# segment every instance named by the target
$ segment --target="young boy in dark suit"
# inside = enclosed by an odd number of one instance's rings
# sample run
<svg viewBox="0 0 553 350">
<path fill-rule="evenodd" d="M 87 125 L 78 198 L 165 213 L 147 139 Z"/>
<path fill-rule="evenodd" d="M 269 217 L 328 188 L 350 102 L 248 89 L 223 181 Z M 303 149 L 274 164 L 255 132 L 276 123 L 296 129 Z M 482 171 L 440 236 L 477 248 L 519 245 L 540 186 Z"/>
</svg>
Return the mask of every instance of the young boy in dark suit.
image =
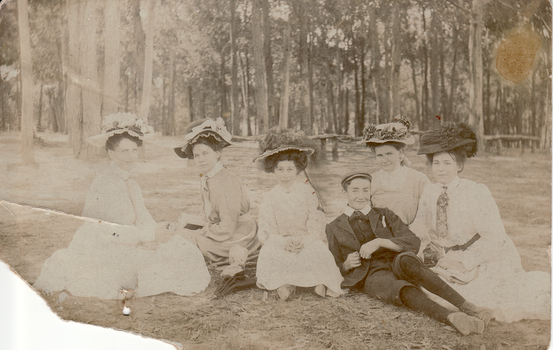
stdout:
<svg viewBox="0 0 553 350">
<path fill-rule="evenodd" d="M 464 335 L 475 333 L 482 333 L 485 325 L 491 319 L 491 310 L 479 307 L 467 301 L 421 262 L 416 255 L 420 246 L 420 240 L 394 213 L 386 208 L 372 208 L 370 203 L 371 177 L 367 172 L 354 171 L 342 179 L 342 186 L 347 195 L 348 203 L 343 214 L 327 225 L 326 230 L 330 249 L 344 278 L 342 288 L 358 288 L 370 296 L 398 306 L 405 306 L 411 309 L 422 312 L 435 319 L 452 326 Z M 430 292 L 448 301 L 462 311 L 452 312 L 432 301 L 418 287 L 423 287 Z"/>
</svg>

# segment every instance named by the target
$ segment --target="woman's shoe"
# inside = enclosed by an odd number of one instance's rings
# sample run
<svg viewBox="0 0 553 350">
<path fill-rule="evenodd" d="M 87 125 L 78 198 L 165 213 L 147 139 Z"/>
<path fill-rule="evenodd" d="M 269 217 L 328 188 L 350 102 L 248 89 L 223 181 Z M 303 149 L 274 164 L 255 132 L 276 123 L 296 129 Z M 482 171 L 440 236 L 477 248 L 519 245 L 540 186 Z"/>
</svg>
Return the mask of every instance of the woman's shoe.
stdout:
<svg viewBox="0 0 553 350">
<path fill-rule="evenodd" d="M 325 285 L 321 284 L 320 284 L 316 286 L 314 291 L 315 291 L 316 294 L 322 297 L 325 297 L 326 295 L 326 289 Z"/>
<path fill-rule="evenodd" d="M 279 296 L 279 298 L 283 301 L 287 300 L 295 289 L 295 286 L 288 284 L 282 286 L 277 289 L 277 293 Z"/>
</svg>

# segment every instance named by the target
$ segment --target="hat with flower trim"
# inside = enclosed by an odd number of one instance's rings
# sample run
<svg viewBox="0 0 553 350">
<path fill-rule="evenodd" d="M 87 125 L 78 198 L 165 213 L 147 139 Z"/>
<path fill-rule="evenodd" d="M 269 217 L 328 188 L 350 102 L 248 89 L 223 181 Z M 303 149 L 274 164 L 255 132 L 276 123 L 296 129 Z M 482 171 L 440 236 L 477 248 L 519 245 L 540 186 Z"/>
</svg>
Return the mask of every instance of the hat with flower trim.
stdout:
<svg viewBox="0 0 553 350">
<path fill-rule="evenodd" d="M 389 123 L 377 125 L 371 124 L 367 124 L 363 130 L 363 137 L 360 143 L 365 143 L 367 147 L 373 147 L 392 142 L 398 142 L 407 145 L 411 145 L 415 143 L 415 138 L 409 131 L 411 124 L 409 120 L 405 117 L 396 116 L 394 123 Z"/>
<path fill-rule="evenodd" d="M 192 159 L 193 157 L 192 148 L 200 138 L 207 138 L 211 137 L 223 148 L 231 145 L 232 136 L 228 131 L 225 126 L 224 120 L 221 118 L 217 118 L 217 120 L 208 119 L 204 119 L 193 122 L 188 127 L 189 132 L 185 136 L 183 145 L 179 147 L 174 148 L 175 153 L 182 158 Z"/>
<path fill-rule="evenodd" d="M 113 135 L 126 133 L 143 141 L 148 136 L 154 133 L 154 129 L 143 120 L 136 115 L 131 113 L 118 112 L 105 116 L 102 125 L 102 133 L 91 137 L 87 138 L 87 142 L 92 145 L 100 148 L 105 147 L 108 139 Z"/>
</svg>

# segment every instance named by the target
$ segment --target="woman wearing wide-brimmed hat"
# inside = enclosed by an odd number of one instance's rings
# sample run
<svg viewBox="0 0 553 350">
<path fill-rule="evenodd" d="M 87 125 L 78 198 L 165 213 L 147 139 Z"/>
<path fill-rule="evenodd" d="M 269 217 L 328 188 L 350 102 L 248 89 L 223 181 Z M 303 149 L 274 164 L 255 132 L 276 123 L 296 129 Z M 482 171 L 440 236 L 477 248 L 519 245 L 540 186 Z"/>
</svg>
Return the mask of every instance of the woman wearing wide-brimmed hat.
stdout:
<svg viewBox="0 0 553 350">
<path fill-rule="evenodd" d="M 545 272 L 524 272 L 519 254 L 511 239 L 506 233 L 496 202 L 487 186 L 459 177 L 467 158 L 475 156 L 477 152 L 477 142 L 475 134 L 465 123 L 445 123 L 421 135 L 421 147 L 419 153 L 426 155 L 436 183 L 426 187 L 421 199 L 416 218 L 410 228 L 421 238 L 426 262 L 456 290 L 469 301 L 493 309 L 496 320 L 512 322 L 527 318 L 532 319 L 550 319 L 550 275 Z"/>
<path fill-rule="evenodd" d="M 404 223 L 408 225 L 412 223 L 416 215 L 420 198 L 426 185 L 430 184 L 428 177 L 424 174 L 409 167 L 410 161 L 406 158 L 405 151 L 406 146 L 415 144 L 415 138 L 409 131 L 410 123 L 404 116 L 394 122 L 376 126 L 368 124 L 363 131 L 363 143 L 372 150 L 375 155 L 379 170 L 372 174 L 372 184 L 371 188 L 372 204 L 376 207 L 384 207 L 388 208 L 401 218 Z"/>
<path fill-rule="evenodd" d="M 88 142 L 99 147 L 105 147 L 111 160 L 110 165 L 94 179 L 87 195 L 83 215 L 90 218 L 75 234 L 68 248 L 57 251 L 44 263 L 41 274 L 34 284 L 34 288 L 52 291 L 68 290 L 72 295 L 108 299 L 123 298 L 131 289 L 136 296 L 147 296 L 167 292 L 171 292 L 181 295 L 189 295 L 203 291 L 210 282 L 210 276 L 201 253 L 197 247 L 168 228 L 168 223 L 156 223 L 145 206 L 140 187 L 130 174 L 138 155 L 138 149 L 147 134 L 154 131 L 133 113 L 117 113 L 106 116 L 102 125 L 103 133 L 89 138 Z"/>
<path fill-rule="evenodd" d="M 324 214 L 318 208 L 319 203 L 316 193 L 310 184 L 300 180 L 299 174 L 305 170 L 315 151 L 313 147 L 302 132 L 271 130 L 260 144 L 261 154 L 255 159 L 262 164 L 264 171 L 275 174 L 277 185 L 264 195 L 259 211 L 259 238 L 263 243 L 257 265 L 257 284 L 261 289 L 276 290 L 281 300 L 286 300 L 296 287 L 315 287 L 315 292 L 321 296 L 337 296 L 343 293 L 340 286 L 343 279 L 326 244 L 325 229 L 326 220 Z"/>
<path fill-rule="evenodd" d="M 182 146 L 175 148 L 176 154 L 182 158 L 193 159 L 200 176 L 202 205 L 200 218 L 202 222 L 197 226 L 204 226 L 195 230 L 187 230 L 185 235 L 198 246 L 206 258 L 214 262 L 228 262 L 230 253 L 235 252 L 237 256 L 230 260 L 240 260 L 240 264 L 244 266 L 246 257 L 258 250 L 260 243 L 257 237 L 257 225 L 255 220 L 250 214 L 250 201 L 245 189 L 231 171 L 224 167 L 220 159 L 222 149 L 231 145 L 231 135 L 227 130 L 222 119 L 214 120 L 208 119 L 192 124 Z"/>
</svg>

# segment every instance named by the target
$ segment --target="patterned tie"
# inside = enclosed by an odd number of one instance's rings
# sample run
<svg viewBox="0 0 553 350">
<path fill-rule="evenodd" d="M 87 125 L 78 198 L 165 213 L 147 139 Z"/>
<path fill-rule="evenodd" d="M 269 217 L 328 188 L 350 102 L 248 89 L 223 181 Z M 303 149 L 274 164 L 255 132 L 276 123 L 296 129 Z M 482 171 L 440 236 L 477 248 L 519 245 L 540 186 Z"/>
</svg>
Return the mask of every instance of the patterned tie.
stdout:
<svg viewBox="0 0 553 350">
<path fill-rule="evenodd" d="M 442 239 L 447 237 L 448 233 L 447 214 L 447 209 L 449 201 L 449 198 L 447 194 L 447 186 L 442 186 L 442 192 L 437 200 L 437 204 L 436 227 L 436 231 L 438 238 Z"/>
</svg>

